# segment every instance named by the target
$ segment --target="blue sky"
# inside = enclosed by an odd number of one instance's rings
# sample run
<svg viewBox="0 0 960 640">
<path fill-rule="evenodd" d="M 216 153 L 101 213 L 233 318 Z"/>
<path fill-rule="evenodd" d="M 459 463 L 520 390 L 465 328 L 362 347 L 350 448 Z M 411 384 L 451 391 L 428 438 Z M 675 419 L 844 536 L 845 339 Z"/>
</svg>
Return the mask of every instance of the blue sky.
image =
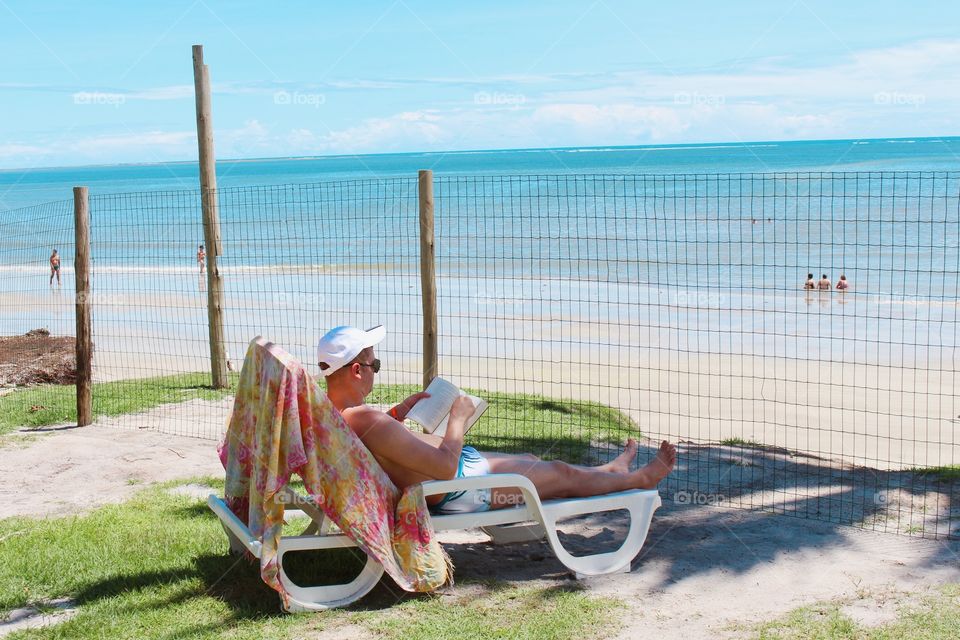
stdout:
<svg viewBox="0 0 960 640">
<path fill-rule="evenodd" d="M 214 86 L 213 106 L 218 158 L 237 158 L 443 150 L 960 135 L 955 106 L 960 102 L 960 4 L 929 2 L 622 2 L 614 0 L 520 3 L 495 0 L 469 3 L 389 2 L 216 2 L 209 0 L 150 2 L 35 2 L 0 0 L 0 92 L 4 117 L 0 119 L 0 168 L 191 160 L 196 157 L 191 44 L 203 43 Z"/>
</svg>

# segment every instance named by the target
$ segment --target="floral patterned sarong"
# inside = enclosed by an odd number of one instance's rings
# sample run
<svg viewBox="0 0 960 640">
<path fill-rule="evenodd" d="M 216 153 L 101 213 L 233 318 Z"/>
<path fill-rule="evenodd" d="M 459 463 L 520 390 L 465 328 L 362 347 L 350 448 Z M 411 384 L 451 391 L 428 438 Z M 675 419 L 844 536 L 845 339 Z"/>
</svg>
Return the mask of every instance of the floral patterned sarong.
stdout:
<svg viewBox="0 0 960 640">
<path fill-rule="evenodd" d="M 320 509 L 366 553 L 381 563 L 387 573 L 406 591 L 430 591 L 453 579 L 449 561 L 435 537 L 420 484 L 399 491 L 302 365 L 283 349 L 258 336 L 250 343 L 243 366 L 231 417 L 219 454 L 226 471 L 225 498 L 228 505 L 262 542 L 261 575 L 265 582 L 280 593 L 287 605 L 287 596 L 278 578 L 277 547 L 283 523 L 284 507 L 281 493 L 295 472 L 303 479 L 306 490 Z"/>
</svg>

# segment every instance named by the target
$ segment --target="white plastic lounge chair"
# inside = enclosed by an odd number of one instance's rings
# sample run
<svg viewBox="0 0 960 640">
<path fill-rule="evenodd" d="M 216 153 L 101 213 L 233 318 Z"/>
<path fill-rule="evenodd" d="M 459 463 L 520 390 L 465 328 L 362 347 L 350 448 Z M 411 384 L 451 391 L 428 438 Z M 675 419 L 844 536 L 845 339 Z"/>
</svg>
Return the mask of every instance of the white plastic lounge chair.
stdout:
<svg viewBox="0 0 960 640">
<path fill-rule="evenodd" d="M 518 506 L 475 513 L 431 516 L 435 531 L 481 528 L 498 543 L 526 541 L 546 538 L 557 558 L 579 578 L 627 571 L 645 541 L 654 512 L 662 504 L 657 490 L 633 490 L 585 498 L 551 500 L 542 502 L 529 478 L 515 474 L 492 474 L 483 476 L 422 483 L 426 496 L 473 489 L 517 487 L 522 491 L 525 503 Z M 333 530 L 325 520 L 324 513 L 310 501 L 287 489 L 286 498 L 288 509 L 300 509 L 313 520 L 302 535 L 281 537 L 278 549 L 280 580 L 289 596 L 289 611 L 318 611 L 350 604 L 367 594 L 379 581 L 383 573 L 383 567 L 370 556 L 360 574 L 351 582 L 338 585 L 303 587 L 291 581 L 283 567 L 283 556 L 286 552 L 349 547 L 357 546 L 349 537 Z M 578 515 L 621 510 L 628 510 L 631 522 L 624 541 L 617 551 L 574 557 L 561 544 L 557 535 L 557 521 Z M 217 495 L 209 495 L 208 504 L 218 516 L 230 540 L 232 550 L 238 552 L 248 551 L 255 557 L 260 558 L 260 543 Z"/>
</svg>

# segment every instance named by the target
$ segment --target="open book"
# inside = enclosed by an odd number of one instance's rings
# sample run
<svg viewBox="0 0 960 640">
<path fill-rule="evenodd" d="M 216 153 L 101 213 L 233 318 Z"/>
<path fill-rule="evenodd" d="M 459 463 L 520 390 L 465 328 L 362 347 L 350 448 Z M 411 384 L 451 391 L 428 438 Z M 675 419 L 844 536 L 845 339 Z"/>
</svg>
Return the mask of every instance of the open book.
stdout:
<svg viewBox="0 0 960 640">
<path fill-rule="evenodd" d="M 432 433 L 439 436 L 444 436 L 452 405 L 460 395 L 468 397 L 473 403 L 475 410 L 472 416 L 467 420 L 464 430 L 465 434 L 486 410 L 488 403 L 483 399 L 465 393 L 453 384 L 437 376 L 425 390 L 431 396 L 417 402 L 411 410 L 407 413 L 406 418 L 415 421 L 423 427 L 425 432 Z"/>
</svg>

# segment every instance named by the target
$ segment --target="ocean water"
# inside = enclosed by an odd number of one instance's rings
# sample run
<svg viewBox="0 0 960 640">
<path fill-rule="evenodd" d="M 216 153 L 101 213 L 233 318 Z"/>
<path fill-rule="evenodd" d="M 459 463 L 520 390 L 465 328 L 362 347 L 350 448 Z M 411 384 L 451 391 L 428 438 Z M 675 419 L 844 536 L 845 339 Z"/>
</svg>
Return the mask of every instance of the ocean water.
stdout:
<svg viewBox="0 0 960 640">
<path fill-rule="evenodd" d="M 688 174 L 849 171 L 953 171 L 960 170 L 960 138 L 936 138 L 779 142 L 621 147 L 472 151 L 265 159 L 218 162 L 218 187 L 293 184 L 415 176 L 419 169 L 431 169 L 439 175 L 643 174 Z M 199 182 L 196 162 L 155 164 L 0 170 L 0 211 L 71 198 L 73 186 L 89 186 L 91 195 L 154 191 L 197 190 Z"/>
<path fill-rule="evenodd" d="M 503 319 L 663 329 L 662 340 L 677 350 L 921 363 L 935 348 L 937 361 L 956 362 L 960 282 L 960 138 L 838 141 L 402 154 L 218 162 L 223 251 L 220 263 L 227 282 L 228 306 L 249 311 L 236 340 L 238 350 L 249 332 L 272 321 L 253 312 L 265 304 L 278 312 L 316 319 L 318 331 L 331 311 L 379 320 L 383 301 L 406 306 L 397 323 L 416 316 L 419 259 L 416 171 L 433 169 L 437 210 L 437 274 L 444 315 L 495 331 Z M 120 324 L 140 317 L 129 297 L 140 290 L 159 296 L 203 295 L 196 276 L 195 253 L 203 238 L 195 163 L 0 171 L 0 208 L 17 210 L 0 213 L 0 295 L 10 301 L 34 285 L 45 288 L 49 248 L 56 245 L 64 256 L 65 302 L 69 306 L 72 256 L 72 185 L 90 187 L 95 290 L 125 301 L 107 307 L 101 317 Z M 0 332 L 15 333 L 35 327 L 44 317 L 42 300 L 26 315 L 14 302 L 0 309 Z M 848 278 L 854 289 L 845 295 L 804 294 L 799 287 L 808 272 Z M 202 343 L 203 309 L 193 305 L 191 325 Z M 357 290 L 370 294 L 344 305 Z M 476 330 L 464 325 L 453 334 L 466 335 Z M 176 326 L 176 309 L 166 323 Z"/>
</svg>

